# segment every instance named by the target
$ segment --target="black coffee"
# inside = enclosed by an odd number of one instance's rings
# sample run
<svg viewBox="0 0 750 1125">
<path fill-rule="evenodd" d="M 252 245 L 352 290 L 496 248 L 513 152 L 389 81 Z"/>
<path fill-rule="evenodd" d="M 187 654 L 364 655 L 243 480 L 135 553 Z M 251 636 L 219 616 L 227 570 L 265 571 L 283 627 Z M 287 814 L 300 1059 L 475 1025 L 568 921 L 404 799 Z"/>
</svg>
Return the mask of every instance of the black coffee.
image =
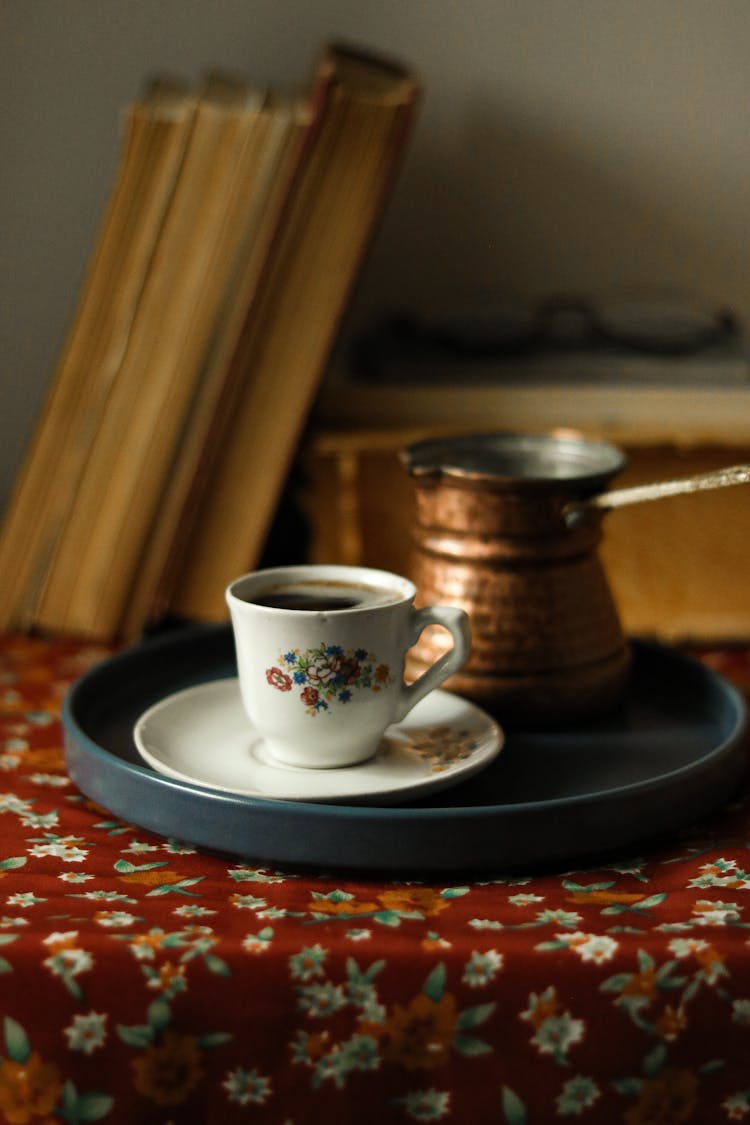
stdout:
<svg viewBox="0 0 750 1125">
<path fill-rule="evenodd" d="M 266 607 L 300 611 L 327 612 L 361 607 L 381 605 L 398 599 L 399 594 L 392 590 L 336 581 L 311 580 L 307 581 L 292 582 L 273 587 L 246 599 L 253 604 Z"/>
<path fill-rule="evenodd" d="M 348 609 L 360 604 L 358 600 L 343 597 L 329 596 L 318 597 L 311 594 L 300 593 L 292 591 L 281 591 L 258 596 L 252 599 L 253 604 L 268 607 L 293 610 L 322 611 Z"/>
</svg>

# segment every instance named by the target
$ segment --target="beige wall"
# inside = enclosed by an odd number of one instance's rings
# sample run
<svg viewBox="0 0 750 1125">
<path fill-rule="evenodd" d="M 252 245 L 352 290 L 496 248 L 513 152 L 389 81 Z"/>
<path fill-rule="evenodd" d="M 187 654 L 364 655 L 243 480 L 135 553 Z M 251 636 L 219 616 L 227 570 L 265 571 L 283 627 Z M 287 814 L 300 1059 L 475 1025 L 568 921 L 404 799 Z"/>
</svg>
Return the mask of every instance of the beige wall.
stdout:
<svg viewBox="0 0 750 1125">
<path fill-rule="evenodd" d="M 174 72 L 195 80 L 214 65 L 236 69 L 256 81 L 294 89 L 305 82 L 318 41 L 333 34 L 396 52 L 420 69 L 427 96 L 410 156 L 352 310 L 357 323 L 374 309 L 397 301 L 429 305 L 489 292 L 598 291 L 612 286 L 678 284 L 750 314 L 750 272 L 747 261 L 750 196 L 750 145 L 747 140 L 750 4 L 741 0 L 337 0 L 0 0 L 0 504 L 7 493 L 68 323 L 114 168 L 118 113 L 150 72 Z"/>
</svg>

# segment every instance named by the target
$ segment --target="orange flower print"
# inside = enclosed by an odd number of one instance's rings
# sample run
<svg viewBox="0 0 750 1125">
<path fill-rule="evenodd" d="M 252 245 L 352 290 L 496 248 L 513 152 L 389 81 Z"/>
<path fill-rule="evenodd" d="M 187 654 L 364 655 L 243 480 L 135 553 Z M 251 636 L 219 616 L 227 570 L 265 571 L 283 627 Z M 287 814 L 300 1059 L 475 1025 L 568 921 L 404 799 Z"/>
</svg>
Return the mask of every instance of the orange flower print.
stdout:
<svg viewBox="0 0 750 1125">
<path fill-rule="evenodd" d="M 719 977 L 726 975 L 726 971 L 723 958 L 719 952 L 711 945 L 707 945 L 703 948 L 695 951 L 695 958 L 701 966 L 709 983 L 715 984 Z"/>
<path fill-rule="evenodd" d="M 143 959 L 152 959 L 154 955 L 154 951 L 160 948 L 167 936 L 163 929 L 157 928 L 146 933 L 136 934 L 132 936 L 130 943 L 136 956 Z"/>
<path fill-rule="evenodd" d="M 590 891 L 583 890 L 573 892 L 566 897 L 566 901 L 575 904 L 608 906 L 613 905 L 630 905 L 643 899 L 644 895 L 640 893 L 615 892 L 608 890 L 596 890 Z"/>
<path fill-rule="evenodd" d="M 201 1057 L 195 1037 L 182 1035 L 167 1029 L 161 1043 L 149 1046 L 141 1056 L 133 1060 L 134 1084 L 139 1093 L 161 1106 L 175 1106 L 184 1102 L 197 1085 L 202 1076 Z"/>
<path fill-rule="evenodd" d="M 698 1079 L 692 1071 L 666 1067 L 655 1078 L 644 1082 L 637 1103 L 626 1112 L 624 1119 L 625 1125 L 677 1125 L 691 1118 L 696 1101 L 698 1086 Z"/>
<path fill-rule="evenodd" d="M 671 952 L 681 960 L 692 956 L 701 967 L 702 974 L 709 984 L 714 985 L 722 977 L 728 975 L 722 955 L 707 941 L 703 939 L 687 938 L 678 938 L 671 941 L 669 947 Z"/>
<path fill-rule="evenodd" d="M 628 982 L 622 989 L 622 996 L 641 997 L 645 997 L 652 1000 L 656 993 L 656 972 L 654 968 L 643 968 L 639 973 L 632 974 Z"/>
<path fill-rule="evenodd" d="M 667 1041 L 672 1041 L 676 1040 L 678 1036 L 687 1026 L 687 1020 L 685 1011 L 683 1007 L 674 1008 L 667 1004 L 661 1014 L 656 1021 L 655 1026 L 655 1030 L 657 1034 Z"/>
<path fill-rule="evenodd" d="M 186 969 L 186 965 L 177 965 L 167 960 L 159 969 L 157 975 L 149 981 L 149 987 L 166 991 L 175 991 L 184 989 L 185 985 Z"/>
<path fill-rule="evenodd" d="M 447 908 L 450 904 L 450 900 L 441 896 L 439 892 L 428 887 L 407 887 L 386 891 L 378 896 L 379 900 L 385 908 L 396 911 L 411 912 L 417 911 L 424 916 L 434 915 Z"/>
<path fill-rule="evenodd" d="M 437 1068 L 447 1061 L 457 1022 L 455 998 L 447 992 L 438 1000 L 433 1000 L 424 993 L 419 993 L 406 1008 L 395 1004 L 392 1016 L 383 1025 L 367 1023 L 361 1025 L 362 1032 L 379 1041 L 383 1060 L 402 1066 L 408 1070 Z"/>
<path fill-rule="evenodd" d="M 23 764 L 25 768 L 46 772 L 51 772 L 64 769 L 64 759 L 62 750 L 57 748 L 39 748 L 23 752 Z"/>
<path fill-rule="evenodd" d="M 8 689 L 0 694 L 0 714 L 6 713 L 10 715 L 21 710 L 22 704 L 22 698 L 20 694 L 13 689 Z"/>
<path fill-rule="evenodd" d="M 48 946 L 51 955 L 55 955 L 78 948 L 78 931 L 69 931 L 65 932 L 55 932 L 48 935 L 44 940 L 44 944 Z"/>
<path fill-rule="evenodd" d="M 333 916 L 340 915 L 352 915 L 369 914 L 379 911 L 378 903 L 368 901 L 358 902 L 353 899 L 329 899 L 323 898 L 310 903 L 310 909 L 317 914 L 325 914 Z"/>
<path fill-rule="evenodd" d="M 308 1058 L 311 1062 L 321 1058 L 330 1048 L 328 1032 L 324 1031 L 317 1034 L 310 1034 L 306 1037 L 305 1044 L 306 1053 Z"/>
<path fill-rule="evenodd" d="M 33 1120 L 48 1119 L 61 1093 L 63 1086 L 58 1069 L 54 1064 L 42 1062 L 37 1052 L 33 1052 L 24 1064 L 6 1058 L 0 1064 L 0 1112 L 8 1125 L 26 1125 Z"/>
<path fill-rule="evenodd" d="M 527 1021 L 537 1030 L 549 1019 L 556 1017 L 562 1010 L 562 1006 L 559 1001 L 554 986 L 549 986 L 544 992 L 538 995 L 533 992 L 529 999 L 529 1008 L 521 1014 L 521 1018 Z"/>
<path fill-rule="evenodd" d="M 421 940 L 421 948 L 428 952 L 432 952 L 444 949 L 448 949 L 452 948 L 452 943 L 436 934 L 431 933 Z"/>
<path fill-rule="evenodd" d="M 165 883 L 177 881 L 179 877 L 178 873 L 173 870 L 163 869 L 153 869 L 132 872 L 118 875 L 119 881 L 125 883 L 149 885 L 155 886 Z"/>
</svg>

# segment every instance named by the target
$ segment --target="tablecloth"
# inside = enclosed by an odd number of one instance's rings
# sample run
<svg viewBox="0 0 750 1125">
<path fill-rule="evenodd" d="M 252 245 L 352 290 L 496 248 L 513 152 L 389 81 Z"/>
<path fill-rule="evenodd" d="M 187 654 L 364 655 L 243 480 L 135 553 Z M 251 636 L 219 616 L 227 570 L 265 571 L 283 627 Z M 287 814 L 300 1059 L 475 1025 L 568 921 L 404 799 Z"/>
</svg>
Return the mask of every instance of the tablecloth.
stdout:
<svg viewBox="0 0 750 1125">
<path fill-rule="evenodd" d="M 642 1125 L 741 1120 L 750 1117 L 750 790 L 660 847 L 577 870 L 487 878 L 479 881 L 386 881 L 327 872 L 301 874 L 200 852 L 182 840 L 164 839 L 115 818 L 75 790 L 65 773 L 59 705 L 69 684 L 108 651 L 75 641 L 5 636 L 0 646 L 0 1117 L 13 1125 L 42 1122 L 177 1123 L 446 1122 L 464 1125 L 564 1121 Z M 750 659 L 746 650 L 706 648 L 699 655 L 747 692 L 750 687 Z"/>
</svg>

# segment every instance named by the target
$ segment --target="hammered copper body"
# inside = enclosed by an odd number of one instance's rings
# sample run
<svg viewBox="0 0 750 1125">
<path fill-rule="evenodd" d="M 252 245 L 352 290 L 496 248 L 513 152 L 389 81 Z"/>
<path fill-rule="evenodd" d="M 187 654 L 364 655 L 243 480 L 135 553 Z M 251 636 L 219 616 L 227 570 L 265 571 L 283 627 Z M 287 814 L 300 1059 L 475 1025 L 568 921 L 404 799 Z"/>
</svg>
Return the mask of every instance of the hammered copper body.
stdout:
<svg viewBox="0 0 750 1125">
<path fill-rule="evenodd" d="M 629 649 L 598 553 L 602 513 L 595 510 L 569 527 L 564 515 L 570 503 L 599 493 L 624 466 L 624 455 L 613 446 L 568 435 L 486 434 L 418 442 L 408 447 L 402 456 L 416 484 L 416 517 L 411 572 L 421 603 L 457 604 L 469 613 L 472 631 L 472 654 L 463 669 L 446 683 L 446 687 L 489 707 L 507 726 L 557 725 L 599 713 L 617 701 L 627 680 Z M 449 643 L 441 630 L 427 629 L 409 658 L 412 674 L 420 674 Z"/>
</svg>

